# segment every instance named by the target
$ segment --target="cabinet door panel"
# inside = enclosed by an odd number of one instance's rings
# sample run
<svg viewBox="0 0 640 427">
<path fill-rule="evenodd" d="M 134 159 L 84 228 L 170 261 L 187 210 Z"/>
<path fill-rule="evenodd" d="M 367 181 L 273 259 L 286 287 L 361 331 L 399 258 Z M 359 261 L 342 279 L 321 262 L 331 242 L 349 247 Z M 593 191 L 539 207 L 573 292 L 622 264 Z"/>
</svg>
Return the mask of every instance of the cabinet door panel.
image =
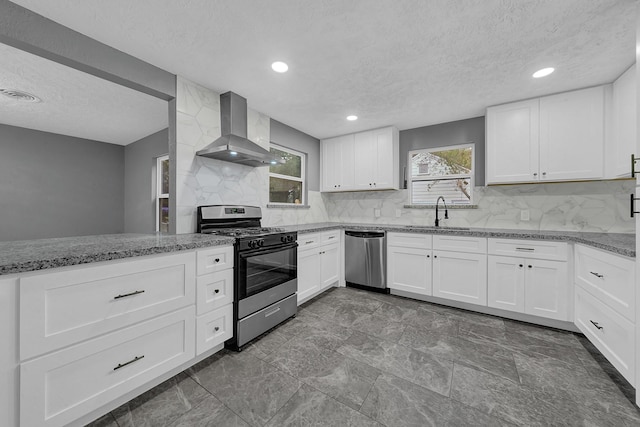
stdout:
<svg viewBox="0 0 640 427">
<path fill-rule="evenodd" d="M 525 283 L 525 313 L 558 320 L 569 320 L 569 309 L 568 305 L 569 301 L 570 282 L 567 272 L 567 262 L 562 262 L 539 260 L 526 260 Z"/>
<path fill-rule="evenodd" d="M 423 249 L 395 247 L 388 247 L 388 288 L 395 289 L 422 295 L 432 295 L 432 251 Z"/>
<path fill-rule="evenodd" d="M 487 256 L 480 254 L 434 251 L 433 256 L 433 296 L 487 306 Z"/>
<path fill-rule="evenodd" d="M 501 309 L 523 313 L 524 311 L 525 285 L 525 260 L 511 257 L 493 256 L 488 256 L 488 306 Z"/>
<path fill-rule="evenodd" d="M 337 245 L 329 245 L 321 248 L 321 273 L 322 289 L 324 289 L 339 281 L 340 263 L 340 247 Z"/>
<path fill-rule="evenodd" d="M 539 101 L 536 99 L 488 108 L 486 121 L 487 129 L 486 162 L 487 171 L 486 175 L 487 183 L 530 182 L 538 180 L 538 145 Z"/>
<path fill-rule="evenodd" d="M 564 93 L 540 99 L 540 177 L 542 181 L 550 181 L 580 179 L 594 179 L 603 177 L 604 161 L 604 87 L 598 87 L 583 90 Z"/>
<path fill-rule="evenodd" d="M 376 159 L 373 183 L 375 189 L 392 188 L 397 188 L 397 183 L 394 187 L 394 179 L 397 180 L 397 176 L 394 172 L 394 153 L 393 128 L 383 128 L 373 132 L 373 142 L 376 153 Z"/>
<path fill-rule="evenodd" d="M 307 298 L 320 290 L 321 282 L 321 266 L 319 250 L 315 249 L 307 251 L 298 251 L 298 282 L 297 301 L 300 303 Z"/>
<path fill-rule="evenodd" d="M 374 184 L 375 169 L 377 165 L 377 151 L 375 143 L 373 131 L 368 131 L 355 134 L 354 146 L 356 155 L 355 158 L 355 165 L 354 169 L 355 175 L 355 188 L 362 190 L 374 189 L 373 182 Z"/>
</svg>

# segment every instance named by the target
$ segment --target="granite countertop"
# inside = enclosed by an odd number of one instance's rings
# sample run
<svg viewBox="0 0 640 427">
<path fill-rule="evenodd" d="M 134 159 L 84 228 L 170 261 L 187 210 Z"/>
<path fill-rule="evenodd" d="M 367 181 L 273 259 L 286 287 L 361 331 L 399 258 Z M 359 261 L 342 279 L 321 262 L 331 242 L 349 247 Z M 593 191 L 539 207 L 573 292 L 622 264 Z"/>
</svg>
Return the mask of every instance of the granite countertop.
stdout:
<svg viewBox="0 0 640 427">
<path fill-rule="evenodd" d="M 234 243 L 235 238 L 198 234 L 167 235 L 159 234 L 114 234 L 110 235 L 87 236 L 0 242 L 0 275 L 32 271 L 125 258 L 223 245 L 230 245 Z"/>
<path fill-rule="evenodd" d="M 332 223 L 323 223 L 307 224 L 285 227 L 285 231 L 296 231 L 300 233 L 308 233 L 333 229 L 380 230 L 391 232 L 406 232 L 468 236 L 502 238 L 550 240 L 573 242 L 584 244 L 628 257 L 635 257 L 635 234 L 555 231 L 518 230 L 512 229 L 494 229 L 449 227 L 413 226 L 386 224 L 354 224 Z"/>
</svg>

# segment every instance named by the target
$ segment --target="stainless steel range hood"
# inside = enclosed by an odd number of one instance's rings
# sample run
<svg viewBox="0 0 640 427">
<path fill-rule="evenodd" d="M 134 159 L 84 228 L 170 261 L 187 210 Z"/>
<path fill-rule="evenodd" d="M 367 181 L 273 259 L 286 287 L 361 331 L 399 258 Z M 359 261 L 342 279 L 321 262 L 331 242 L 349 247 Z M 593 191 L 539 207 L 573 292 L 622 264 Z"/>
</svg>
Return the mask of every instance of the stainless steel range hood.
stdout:
<svg viewBox="0 0 640 427">
<path fill-rule="evenodd" d="M 227 92 L 220 95 L 221 129 L 222 136 L 196 153 L 196 155 L 256 167 L 285 162 L 281 158 L 276 158 L 267 150 L 255 143 L 247 139 L 247 106 L 246 99 L 232 92 Z"/>
</svg>

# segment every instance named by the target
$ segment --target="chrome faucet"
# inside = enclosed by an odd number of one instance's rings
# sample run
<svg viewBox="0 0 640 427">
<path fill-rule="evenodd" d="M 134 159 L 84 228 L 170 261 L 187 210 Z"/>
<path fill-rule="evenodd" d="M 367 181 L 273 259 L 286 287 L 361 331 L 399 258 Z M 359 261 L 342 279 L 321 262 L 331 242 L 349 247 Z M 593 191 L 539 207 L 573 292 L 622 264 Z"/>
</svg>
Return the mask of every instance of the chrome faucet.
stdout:
<svg viewBox="0 0 640 427">
<path fill-rule="evenodd" d="M 441 196 L 437 199 L 436 206 L 436 210 L 435 227 L 438 227 L 440 222 L 440 220 L 438 216 L 438 206 L 441 199 L 442 199 L 445 208 L 445 212 L 444 219 L 448 219 L 448 211 L 447 206 L 445 200 L 443 196 Z"/>
</svg>

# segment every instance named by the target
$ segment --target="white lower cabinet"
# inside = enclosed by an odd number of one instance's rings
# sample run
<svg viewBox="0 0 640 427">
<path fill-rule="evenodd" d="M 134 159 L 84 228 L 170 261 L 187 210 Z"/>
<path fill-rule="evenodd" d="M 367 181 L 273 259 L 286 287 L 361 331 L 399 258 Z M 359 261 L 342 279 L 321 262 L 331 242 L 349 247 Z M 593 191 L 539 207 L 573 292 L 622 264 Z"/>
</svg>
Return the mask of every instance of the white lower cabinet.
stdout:
<svg viewBox="0 0 640 427">
<path fill-rule="evenodd" d="M 570 287 L 568 283 L 567 263 L 562 261 L 554 261 L 507 257 L 489 255 L 488 260 L 488 306 L 516 312 L 529 314 L 564 321 L 569 320 L 569 293 Z"/>
<path fill-rule="evenodd" d="M 25 427 L 36 426 L 63 426 L 115 399 L 125 393 L 145 384 L 160 375 L 187 362 L 195 356 L 195 308 L 191 306 L 135 325 L 58 351 L 23 363 L 20 370 L 20 424 Z"/>
<path fill-rule="evenodd" d="M 439 251 L 434 249 L 433 254 L 433 296 L 479 305 L 487 306 L 487 258 L 486 254 Z"/>
<path fill-rule="evenodd" d="M 387 278 L 387 285 L 390 289 L 394 289 L 428 296 L 432 295 L 432 250 L 389 246 L 387 250 L 388 261 Z"/>
<path fill-rule="evenodd" d="M 95 411 L 103 411 L 125 394 L 151 387 L 158 377 L 195 362 L 196 355 L 211 354 L 233 335 L 233 246 L 222 246 L 192 251 L 132 258 L 89 265 L 74 266 L 21 275 L 17 278 L 21 321 L 14 325 L 19 334 L 20 350 L 19 403 L 20 423 L 21 427 L 74 425 Z"/>
<path fill-rule="evenodd" d="M 575 324 L 609 361 L 631 384 L 635 386 L 635 328 L 634 324 L 583 289 L 577 285 L 575 304 Z"/>
<path fill-rule="evenodd" d="M 297 301 L 298 305 L 339 281 L 341 277 L 341 230 L 332 230 L 325 232 L 300 235 L 298 238 L 298 267 L 297 278 L 298 282 Z"/>
<path fill-rule="evenodd" d="M 432 236 L 419 233 L 387 233 L 387 286 L 392 289 L 428 296 L 432 295 Z"/>
</svg>

